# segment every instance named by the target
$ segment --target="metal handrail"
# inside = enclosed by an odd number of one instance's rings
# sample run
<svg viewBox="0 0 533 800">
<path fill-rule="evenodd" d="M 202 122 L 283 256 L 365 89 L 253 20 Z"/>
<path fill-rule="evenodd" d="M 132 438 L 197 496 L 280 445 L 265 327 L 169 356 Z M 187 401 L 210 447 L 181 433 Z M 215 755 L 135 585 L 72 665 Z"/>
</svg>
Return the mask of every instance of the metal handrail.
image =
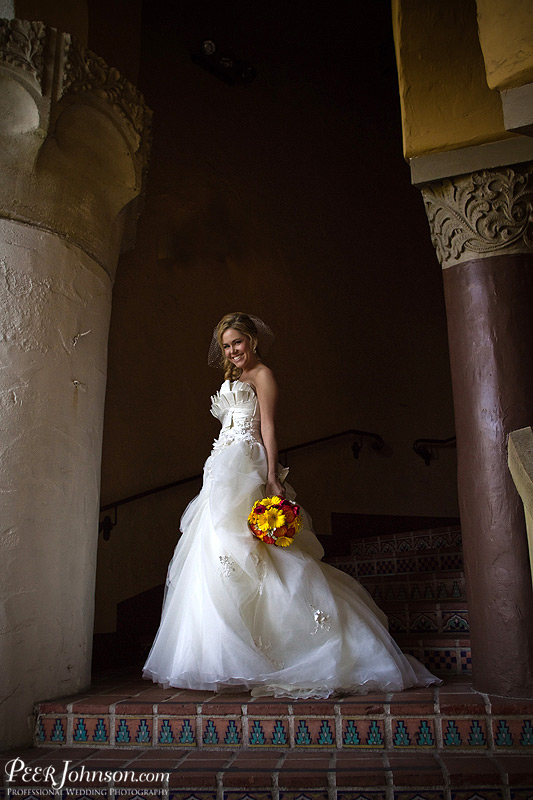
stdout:
<svg viewBox="0 0 533 800">
<path fill-rule="evenodd" d="M 422 458 L 428 467 L 430 464 L 431 460 L 434 456 L 430 449 L 426 445 L 432 447 L 447 446 L 456 443 L 456 437 L 455 436 L 445 439 L 418 439 L 413 442 L 413 451 Z"/>
<path fill-rule="evenodd" d="M 114 522 L 108 515 L 99 523 L 99 532 L 103 532 L 103 540 L 109 540 L 111 531 L 117 523 L 117 508 L 140 499 L 202 478 L 202 473 L 200 473 L 165 484 L 121 499 L 101 506 L 99 511 L 102 513 L 111 509 L 115 509 Z M 287 454 L 303 448 L 315 445 L 348 435 L 372 438 L 372 448 L 377 451 L 383 449 L 384 441 L 380 435 L 355 429 L 350 429 L 338 433 L 312 440 L 280 450 L 279 455 L 286 467 Z M 358 458 L 362 443 L 353 441 L 352 448 L 354 458 Z"/>
</svg>

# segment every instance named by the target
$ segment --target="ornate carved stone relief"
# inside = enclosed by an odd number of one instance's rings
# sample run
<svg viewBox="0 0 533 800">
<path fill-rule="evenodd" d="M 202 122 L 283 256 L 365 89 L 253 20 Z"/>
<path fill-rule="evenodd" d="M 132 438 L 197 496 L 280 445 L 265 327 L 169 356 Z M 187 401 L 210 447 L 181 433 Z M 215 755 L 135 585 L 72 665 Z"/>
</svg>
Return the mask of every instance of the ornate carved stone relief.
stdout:
<svg viewBox="0 0 533 800">
<path fill-rule="evenodd" d="M 446 268 L 462 262 L 489 255 L 533 252 L 533 163 L 490 170 L 486 170 L 422 186 L 422 193 L 431 231 L 432 241 L 442 267 Z"/>
<path fill-rule="evenodd" d="M 79 44 L 72 36 L 38 22 L 0 19 L 0 73 L 10 86 L 4 94 L 0 122 L 0 137 L 8 146 L 0 148 L 0 218 L 6 217 L 51 231 L 75 244 L 113 275 L 119 249 L 132 246 L 137 218 L 141 209 L 150 149 L 151 112 L 135 87 L 102 59 Z"/>
<path fill-rule="evenodd" d="M 42 81 L 44 65 L 44 49 L 46 38 L 46 26 L 40 22 L 33 22 L 17 19 L 0 19 L 0 62 L 19 68 L 30 74 L 42 88 Z"/>
<path fill-rule="evenodd" d="M 149 136 L 151 117 L 151 113 L 145 104 L 142 94 L 114 68 L 108 66 L 104 59 L 84 48 L 72 37 L 66 33 L 64 37 L 65 45 L 65 57 L 60 96 L 78 93 L 88 93 L 110 104 L 116 113 L 125 121 L 135 134 L 138 145 Z"/>
</svg>

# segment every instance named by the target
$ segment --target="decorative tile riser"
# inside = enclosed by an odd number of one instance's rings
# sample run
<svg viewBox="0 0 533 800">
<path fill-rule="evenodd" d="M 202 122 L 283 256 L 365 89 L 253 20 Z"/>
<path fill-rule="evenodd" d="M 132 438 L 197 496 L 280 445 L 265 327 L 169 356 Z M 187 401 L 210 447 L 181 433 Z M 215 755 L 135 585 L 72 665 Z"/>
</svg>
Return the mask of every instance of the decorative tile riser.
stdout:
<svg viewBox="0 0 533 800">
<path fill-rule="evenodd" d="M 426 634 L 418 637 L 412 634 L 394 633 L 394 637 L 403 652 L 414 656 L 431 671 L 444 677 L 456 675 L 470 676 L 472 672 L 472 660 L 470 642 L 468 638 L 439 640 L 440 634 Z"/>
<path fill-rule="evenodd" d="M 463 571 L 451 571 L 446 573 L 433 573 L 424 577 L 417 574 L 407 575 L 402 578 L 397 578 L 389 576 L 372 576 L 363 578 L 361 582 L 377 603 L 417 601 L 425 599 L 439 601 L 449 600 L 466 601 L 465 584 Z"/>
<path fill-rule="evenodd" d="M 130 749 L 141 748 L 228 751 L 243 749 L 258 750 L 311 750 L 328 751 L 389 752 L 418 751 L 514 753 L 530 752 L 533 760 L 533 707 L 526 713 L 502 716 L 492 715 L 482 708 L 476 713 L 434 713 L 429 706 L 426 714 L 414 709 L 412 715 L 405 711 L 396 712 L 393 706 L 374 714 L 354 713 L 354 707 L 344 716 L 336 705 L 328 715 L 251 716 L 246 714 L 218 716 L 191 715 L 177 717 L 155 713 L 141 717 L 105 715 L 98 717 L 68 715 L 63 717 L 51 715 L 41 716 L 38 721 L 36 746 L 103 747 Z M 97 739 L 90 731 L 104 730 L 108 739 Z"/>
<path fill-rule="evenodd" d="M 390 632 L 395 634 L 400 633 L 425 634 L 423 633 L 448 634 L 464 636 L 469 634 L 469 621 L 468 610 L 465 604 L 436 603 L 429 601 L 422 602 L 417 601 L 410 604 L 406 603 L 378 603 L 388 616 Z"/>
<path fill-rule="evenodd" d="M 441 551 L 425 552 L 421 554 L 399 555 L 395 557 L 387 557 L 381 554 L 371 558 L 358 556 L 329 558 L 328 563 L 341 570 L 364 582 L 366 578 L 371 579 L 380 576 L 390 576 L 425 573 L 445 573 L 450 570 L 455 571 L 462 570 L 463 566 L 462 553 L 457 550 Z"/>
<path fill-rule="evenodd" d="M 379 554 L 386 555 L 404 555 L 427 550 L 453 549 L 460 550 L 462 545 L 461 531 L 459 527 L 428 530 L 424 530 L 408 533 L 402 533 L 394 535 L 368 537 L 356 540 L 351 545 L 351 554 L 359 558 L 375 556 Z"/>
</svg>

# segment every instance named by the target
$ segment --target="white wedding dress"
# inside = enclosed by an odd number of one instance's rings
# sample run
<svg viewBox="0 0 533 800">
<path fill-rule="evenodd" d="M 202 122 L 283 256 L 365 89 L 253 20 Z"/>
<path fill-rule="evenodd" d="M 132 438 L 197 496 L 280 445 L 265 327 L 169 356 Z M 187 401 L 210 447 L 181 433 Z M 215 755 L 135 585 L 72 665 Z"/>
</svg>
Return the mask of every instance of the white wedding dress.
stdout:
<svg viewBox="0 0 533 800">
<path fill-rule="evenodd" d="M 226 381 L 212 400 L 211 413 L 221 421 L 222 429 L 205 464 L 202 490 L 186 509 L 181 522 L 182 535 L 169 566 L 160 626 L 143 671 L 144 677 L 165 686 L 214 691 L 252 689 L 252 694 L 294 698 L 327 697 L 334 693 L 365 693 L 371 690 L 397 691 L 409 687 L 441 682 L 412 657 L 403 654 L 388 633 L 386 617 L 359 582 L 320 560 L 324 552 L 303 510 L 304 526 L 288 549 L 260 542 L 248 529 L 247 519 L 254 501 L 264 497 L 267 472 L 266 452 L 261 440 L 259 404 L 250 384 Z M 287 497 L 295 497 L 288 486 Z"/>
</svg>

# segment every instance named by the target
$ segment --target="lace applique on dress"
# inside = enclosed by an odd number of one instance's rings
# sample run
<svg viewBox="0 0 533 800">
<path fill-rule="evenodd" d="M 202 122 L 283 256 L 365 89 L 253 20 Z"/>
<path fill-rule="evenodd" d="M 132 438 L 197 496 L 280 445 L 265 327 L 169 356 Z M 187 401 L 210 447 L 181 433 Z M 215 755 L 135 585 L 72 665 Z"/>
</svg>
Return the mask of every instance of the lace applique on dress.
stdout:
<svg viewBox="0 0 533 800">
<path fill-rule="evenodd" d="M 331 616 L 327 614 L 319 609 L 315 609 L 313 606 L 309 606 L 313 609 L 313 614 L 315 625 L 315 630 L 311 632 L 311 635 L 316 635 L 319 630 L 329 631 L 332 628 L 329 621 Z"/>
<path fill-rule="evenodd" d="M 266 575 L 266 565 L 263 558 L 258 555 L 257 553 L 252 554 L 252 559 L 256 567 L 259 580 L 259 586 L 258 591 L 261 596 L 263 592 L 264 582 Z"/>
<path fill-rule="evenodd" d="M 225 555 L 226 556 L 219 556 L 219 560 L 221 565 L 219 569 L 219 574 L 223 577 L 230 577 L 235 571 L 235 563 L 229 556 Z"/>
<path fill-rule="evenodd" d="M 226 447 L 232 444 L 236 441 L 244 441 L 251 445 L 258 443 L 257 427 L 251 419 L 238 419 L 232 421 L 232 427 L 224 429 L 218 438 L 213 441 L 213 451 L 217 451 Z"/>
<path fill-rule="evenodd" d="M 284 662 L 280 662 L 275 660 L 270 656 L 268 651 L 271 650 L 272 646 L 270 642 L 263 642 L 261 635 L 254 640 L 254 644 L 272 664 L 272 665 L 278 669 L 284 669 Z"/>
</svg>

